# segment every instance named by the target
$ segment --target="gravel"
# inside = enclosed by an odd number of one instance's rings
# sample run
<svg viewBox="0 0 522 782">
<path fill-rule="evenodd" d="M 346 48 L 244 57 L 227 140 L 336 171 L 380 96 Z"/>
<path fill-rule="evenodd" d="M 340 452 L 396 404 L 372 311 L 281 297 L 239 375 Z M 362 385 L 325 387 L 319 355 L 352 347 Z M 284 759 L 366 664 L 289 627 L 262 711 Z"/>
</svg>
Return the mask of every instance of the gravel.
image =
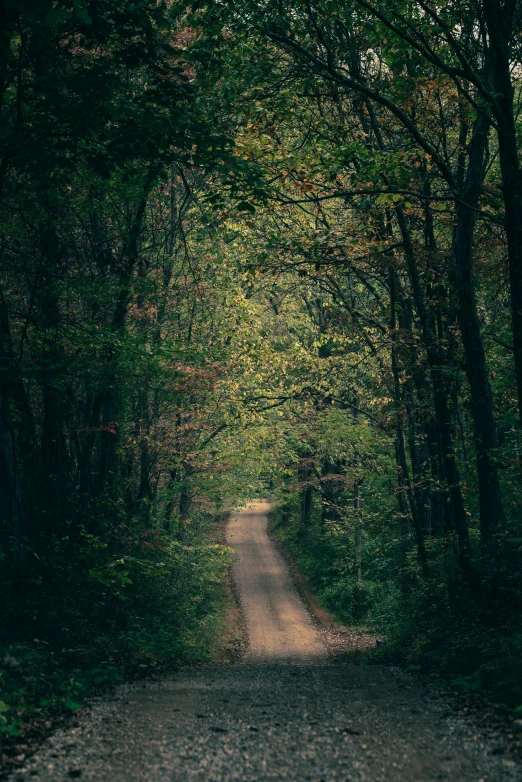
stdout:
<svg viewBox="0 0 522 782">
<path fill-rule="evenodd" d="M 319 782 L 430 782 L 441 779 L 462 782 L 522 782 L 521 767 L 504 755 L 500 757 L 487 739 L 412 676 L 393 668 L 335 663 L 295 590 L 283 560 L 266 535 L 266 505 L 257 504 L 232 517 L 227 537 L 238 553 L 234 572 L 251 642 L 241 661 L 182 667 L 177 673 L 159 680 L 121 686 L 114 697 L 99 700 L 72 726 L 56 731 L 28 761 L 10 777 L 11 782 L 33 778 L 55 782 L 74 779 L 114 782 L 184 782 L 188 780 L 258 782 L 288 780 Z"/>
<path fill-rule="evenodd" d="M 115 699 L 98 702 L 76 728 L 58 731 L 12 780 L 34 778 L 56 782 L 69 779 L 154 782 L 192 780 L 258 782 L 265 780 L 400 782 L 430 782 L 434 780 L 457 780 L 465 782 L 521 780 L 520 767 L 491 754 L 486 742 L 444 705 L 443 701 L 430 699 L 414 679 L 394 669 L 366 666 L 237 663 L 186 667 L 174 676 L 161 681 L 122 687 Z"/>
</svg>

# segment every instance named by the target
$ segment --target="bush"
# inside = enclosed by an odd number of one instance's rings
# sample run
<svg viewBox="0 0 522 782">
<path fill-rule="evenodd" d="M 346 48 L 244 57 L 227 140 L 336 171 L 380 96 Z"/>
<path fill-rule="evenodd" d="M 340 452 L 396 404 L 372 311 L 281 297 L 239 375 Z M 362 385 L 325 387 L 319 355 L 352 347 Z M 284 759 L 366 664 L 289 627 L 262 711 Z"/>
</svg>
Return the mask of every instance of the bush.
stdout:
<svg viewBox="0 0 522 782">
<path fill-rule="evenodd" d="M 228 548 L 210 541 L 205 526 L 185 543 L 157 530 L 141 529 L 138 533 L 134 524 L 132 535 L 120 535 L 118 542 L 84 533 L 78 556 L 68 556 L 68 541 L 50 540 L 47 550 L 52 554 L 46 559 L 32 555 L 29 567 L 3 563 L 1 591 L 12 596 L 1 615 L 0 668 L 0 734 L 15 735 L 21 720 L 34 716 L 44 716 L 58 710 L 75 710 L 99 685 L 120 679 L 123 672 L 141 664 L 159 663 L 168 664 L 180 660 L 206 660 L 223 616 L 225 600 L 223 574 L 230 561 Z"/>
<path fill-rule="evenodd" d="M 416 669 L 437 672 L 455 689 L 466 692 L 485 691 L 502 702 L 514 706 L 522 702 L 522 593 L 516 594 L 504 579 L 506 572 L 505 555 L 500 551 L 495 562 L 481 562 L 477 556 L 477 569 L 471 578 L 465 579 L 456 572 L 448 572 L 448 561 L 442 544 L 431 552 L 429 577 L 423 581 L 406 575 L 407 590 L 397 592 L 383 606 L 377 601 L 373 611 L 386 635 L 386 642 L 376 653 L 377 659 L 398 662 Z"/>
<path fill-rule="evenodd" d="M 275 532 L 288 548 L 307 577 L 321 604 L 343 623 L 371 623 L 385 635 L 385 642 L 369 655 L 379 662 L 386 661 L 425 671 L 436 671 L 454 688 L 465 692 L 484 691 L 512 706 L 522 704 L 522 584 L 515 559 L 520 553 L 509 543 L 499 543 L 494 557 L 482 554 L 473 534 L 475 573 L 466 579 L 460 574 L 454 554 L 455 542 L 452 537 L 427 541 L 429 572 L 427 577 L 422 576 L 413 546 L 406 547 L 395 539 L 391 523 L 384 538 L 365 543 L 363 549 L 363 583 L 358 587 L 354 575 L 353 531 L 348 521 L 335 527 L 321 525 L 316 508 L 306 530 L 300 528 L 298 497 L 290 493 L 275 514 L 273 523 Z"/>
</svg>

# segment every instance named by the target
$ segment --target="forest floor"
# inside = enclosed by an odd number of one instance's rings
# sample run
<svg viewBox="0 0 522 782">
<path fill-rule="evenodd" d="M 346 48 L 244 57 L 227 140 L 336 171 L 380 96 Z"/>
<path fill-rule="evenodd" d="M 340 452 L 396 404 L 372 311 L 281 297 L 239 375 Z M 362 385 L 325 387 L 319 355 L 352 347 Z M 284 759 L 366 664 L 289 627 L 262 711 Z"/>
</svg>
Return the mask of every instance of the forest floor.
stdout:
<svg viewBox="0 0 522 782">
<path fill-rule="evenodd" d="M 40 779 L 56 782 L 73 778 L 117 782 L 151 782 L 197 780 L 256 782 L 275 780 L 389 782 L 430 782 L 443 779 L 464 782 L 496 782 L 521 779 L 520 769 L 508 755 L 500 755 L 487 736 L 462 718 L 434 691 L 430 691 L 421 681 L 396 669 L 382 666 L 340 664 L 337 659 L 337 639 L 332 645 L 300 600 L 285 561 L 267 534 L 267 504 L 255 504 L 232 516 L 227 529 L 228 542 L 236 551 L 234 578 L 243 610 L 230 615 L 229 640 L 241 638 L 241 612 L 249 644 L 231 644 L 243 656 L 237 661 L 184 666 L 177 672 L 157 679 L 121 686 L 111 698 L 102 698 L 72 726 L 58 729 L 29 761 L 11 776 L 12 780 Z"/>
</svg>

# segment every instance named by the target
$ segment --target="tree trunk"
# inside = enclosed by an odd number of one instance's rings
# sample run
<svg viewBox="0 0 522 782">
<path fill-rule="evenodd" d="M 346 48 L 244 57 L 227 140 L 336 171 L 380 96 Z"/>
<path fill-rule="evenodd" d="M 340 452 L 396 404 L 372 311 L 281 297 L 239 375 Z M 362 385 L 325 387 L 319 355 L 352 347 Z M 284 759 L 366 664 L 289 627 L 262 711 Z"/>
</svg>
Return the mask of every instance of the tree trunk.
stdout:
<svg viewBox="0 0 522 782">
<path fill-rule="evenodd" d="M 301 534 L 303 534 L 309 526 L 311 516 L 312 498 L 312 485 L 305 485 L 301 491 L 301 502 L 300 525 Z"/>
<path fill-rule="evenodd" d="M 360 588 L 362 584 L 362 526 L 361 513 L 360 490 L 360 484 L 358 481 L 354 487 L 354 504 L 355 526 L 354 544 L 355 554 L 354 559 L 356 582 L 358 587 Z"/>
<path fill-rule="evenodd" d="M 22 425 L 29 429 L 30 423 L 26 419 L 31 413 L 20 379 L 10 377 L 13 370 L 13 361 L 8 314 L 3 306 L 0 312 L 0 553 L 10 551 L 10 535 L 14 536 L 15 546 L 18 548 L 21 560 L 25 559 L 22 541 L 27 535 L 24 512 L 18 449 L 19 441 L 12 416 L 12 401 L 18 407 L 22 420 Z"/>
<path fill-rule="evenodd" d="M 409 514 L 413 524 L 413 528 L 417 549 L 417 554 L 422 573 L 425 578 L 428 574 L 428 567 L 423 530 L 417 514 L 417 509 L 414 502 L 411 490 L 411 482 L 408 469 L 403 431 L 399 419 L 399 415 L 397 415 L 396 444 L 396 452 L 399 471 L 400 490 L 405 490 L 408 498 Z"/>
<path fill-rule="evenodd" d="M 431 420 L 425 424 L 425 434 L 428 447 L 431 475 L 430 500 L 431 535 L 436 538 L 440 538 L 446 530 L 454 529 L 454 518 L 445 518 L 452 508 L 447 488 L 447 484 L 442 456 L 442 451 L 438 434 L 438 426 Z"/>
<path fill-rule="evenodd" d="M 471 394 L 479 494 L 481 536 L 485 540 L 495 534 L 501 526 L 504 520 L 498 473 L 495 464 L 497 445 L 496 425 L 493 412 L 493 402 L 476 304 L 473 268 L 473 236 L 476 219 L 476 211 L 484 176 L 484 161 L 489 128 L 488 118 L 480 114 L 475 122 L 468 153 L 468 165 L 463 190 L 457 207 L 456 222 L 453 239 L 458 303 L 458 320 L 464 346 L 466 370 Z"/>
<path fill-rule="evenodd" d="M 356 482 L 354 486 L 354 522 L 355 526 L 354 535 L 354 564 L 355 586 L 354 609 L 354 618 L 361 619 L 363 614 L 362 595 L 362 523 L 361 510 L 360 487 L 360 482 Z"/>
<path fill-rule="evenodd" d="M 422 435 L 416 407 L 415 390 L 415 383 L 414 379 L 417 373 L 415 369 L 416 353 L 413 349 L 414 341 L 413 336 L 411 304 L 401 292 L 396 277 L 394 283 L 394 293 L 397 297 L 397 320 L 404 338 L 404 343 L 402 351 L 402 363 L 407 376 L 409 376 L 402 388 L 402 399 L 408 422 L 408 444 L 412 473 L 412 500 L 415 504 L 418 522 L 425 533 L 428 529 L 427 500 L 419 440 Z"/>
<path fill-rule="evenodd" d="M 397 301 L 397 283 L 395 270 L 390 268 L 390 294 L 391 314 L 390 325 L 392 345 L 391 352 L 392 371 L 394 382 L 394 397 L 396 421 L 396 451 L 400 482 L 407 492 L 409 506 L 417 548 L 418 559 L 423 575 L 427 576 L 428 572 L 427 559 L 425 547 L 423 527 L 413 495 L 407 462 L 401 418 L 405 415 L 402 409 L 402 397 L 399 372 L 397 338 L 397 317 L 396 313 Z"/>
<path fill-rule="evenodd" d="M 24 520 L 20 479 L 17 460 L 16 441 L 16 434 L 10 414 L 10 392 L 6 362 L 2 359 L 0 363 L 0 520 L 0 552 L 7 553 L 10 547 L 10 535 L 16 536 L 17 541 L 26 536 Z"/>
<path fill-rule="evenodd" d="M 179 503 L 179 513 L 180 517 L 179 528 L 179 536 L 181 540 L 185 540 L 187 528 L 190 522 L 190 514 L 192 502 L 192 497 L 191 476 L 193 471 L 191 465 L 185 465 L 185 474 L 180 488 Z"/>
<path fill-rule="evenodd" d="M 45 513 L 46 527 L 48 534 L 59 534 L 63 521 L 63 497 L 65 477 L 64 472 L 65 449 L 63 407 L 63 398 L 58 390 L 46 384 L 42 389 L 43 397 L 42 459 L 41 488 L 41 504 Z"/>
<path fill-rule="evenodd" d="M 517 130 L 509 46 L 513 36 L 518 4 L 514 2 L 502 3 L 498 0 L 484 0 L 483 5 L 489 36 L 489 55 L 492 60 L 492 76 L 494 99 L 492 106 L 497 125 L 498 145 L 505 214 L 505 227 L 508 253 L 514 356 L 519 412 L 519 420 L 522 426 L 522 170 L 517 140 Z"/>
<path fill-rule="evenodd" d="M 132 280 L 139 256 L 140 237 L 143 219 L 149 194 L 158 173 L 155 167 L 151 165 L 144 183 L 142 195 L 130 226 L 128 235 L 121 249 L 120 258 L 121 271 L 120 278 L 120 286 L 114 309 L 111 326 L 116 335 L 124 332 Z M 108 376 L 107 385 L 103 396 L 102 409 L 103 427 L 101 433 L 99 476 L 99 492 L 111 491 L 115 484 L 117 477 L 117 454 L 119 421 L 121 406 L 120 377 L 112 370 Z M 109 367 L 114 363 L 115 351 L 111 348 L 107 360 Z"/>
<path fill-rule="evenodd" d="M 454 520 L 459 544 L 459 558 L 462 570 L 468 574 L 471 570 L 471 551 L 467 518 L 461 488 L 460 474 L 455 456 L 453 440 L 453 427 L 444 374 L 447 364 L 447 359 L 435 341 L 427 317 L 424 295 L 419 276 L 416 259 L 404 213 L 401 208 L 397 207 L 396 214 L 403 241 L 405 255 L 417 311 L 420 321 L 432 380 L 435 417 L 439 431 L 444 467 L 448 490 L 452 505 L 452 516 Z"/>
<path fill-rule="evenodd" d="M 298 479 L 300 486 L 300 505 L 299 536 L 302 537 L 305 535 L 310 523 L 312 506 L 312 489 L 311 479 L 313 472 L 313 466 L 311 456 L 306 456 L 300 459 L 298 470 Z"/>
</svg>

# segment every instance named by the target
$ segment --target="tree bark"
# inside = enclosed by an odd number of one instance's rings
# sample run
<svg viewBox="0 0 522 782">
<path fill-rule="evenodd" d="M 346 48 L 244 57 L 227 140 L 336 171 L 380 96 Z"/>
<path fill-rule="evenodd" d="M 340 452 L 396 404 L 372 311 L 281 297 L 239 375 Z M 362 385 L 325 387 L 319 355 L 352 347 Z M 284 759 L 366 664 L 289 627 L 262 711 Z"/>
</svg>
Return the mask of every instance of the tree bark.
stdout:
<svg viewBox="0 0 522 782">
<path fill-rule="evenodd" d="M 120 254 L 120 286 L 112 318 L 112 329 L 115 335 L 124 333 L 132 279 L 139 256 L 139 246 L 143 220 L 149 194 L 158 173 L 155 166 L 151 166 L 144 183 L 142 194 L 132 221 L 129 227 L 129 232 Z M 98 476 L 99 492 L 111 491 L 117 480 L 117 454 L 119 421 L 121 405 L 120 380 L 116 372 L 110 370 L 102 404 L 103 427 L 101 434 L 99 471 Z M 109 365 L 114 362 L 115 352 L 112 348 L 107 358 Z"/>
<path fill-rule="evenodd" d="M 515 25 L 517 18 L 517 0 L 505 2 L 498 0 L 483 0 L 483 6 L 489 37 L 489 53 L 492 63 L 491 67 L 494 98 L 492 108 L 497 125 L 498 146 L 505 214 L 505 227 L 508 253 L 514 356 L 519 412 L 519 421 L 522 426 L 522 168 L 518 149 L 516 115 L 514 103 L 514 90 L 511 73 L 510 50 L 510 42 L 516 32 Z"/>
<path fill-rule="evenodd" d="M 396 313 L 397 303 L 397 288 L 396 273 L 394 269 L 390 269 L 390 298 L 391 310 L 390 325 L 392 346 L 391 344 L 391 352 L 392 372 L 394 380 L 394 397 L 396 421 L 396 451 L 400 484 L 407 491 L 408 501 L 417 547 L 418 560 L 424 577 L 428 575 L 428 568 L 422 521 L 419 515 L 417 505 L 413 496 L 412 487 L 407 463 L 402 424 L 401 419 L 404 414 L 402 410 L 402 399 L 398 360 L 397 335 L 397 317 Z"/>
<path fill-rule="evenodd" d="M 43 402 L 42 452 L 41 495 L 41 504 L 45 513 L 46 527 L 48 534 L 59 534 L 63 521 L 63 497 L 65 478 L 64 470 L 65 448 L 63 409 L 63 399 L 58 389 L 46 384 L 42 388 Z"/>
<path fill-rule="evenodd" d="M 471 394 L 479 494 L 481 536 L 485 540 L 490 538 L 500 529 L 504 519 L 498 473 L 495 463 L 497 446 L 496 425 L 493 412 L 493 398 L 486 365 L 486 359 L 477 311 L 473 267 L 473 237 L 476 220 L 476 213 L 485 171 L 484 162 L 489 129 L 489 119 L 482 114 L 476 119 L 468 152 L 468 165 L 461 197 L 457 205 L 456 222 L 453 239 L 458 303 L 458 320 L 464 346 L 466 370 Z"/>
<path fill-rule="evenodd" d="M 17 457 L 16 436 L 10 409 L 10 388 L 8 378 L 9 367 L 4 359 L 0 357 L 0 531 L 0 550 L 7 554 L 10 547 L 10 534 L 26 537 L 19 470 Z"/>
<path fill-rule="evenodd" d="M 447 360 L 443 352 L 436 343 L 427 315 L 424 295 L 417 267 L 417 263 L 404 213 L 401 208 L 397 207 L 396 214 L 403 241 L 406 260 L 417 311 L 420 321 L 432 380 L 435 417 L 439 430 L 443 461 L 448 490 L 452 505 L 452 514 L 458 539 L 460 564 L 463 572 L 469 573 L 471 569 L 471 551 L 467 518 L 462 495 L 460 474 L 455 455 L 453 440 L 453 425 L 444 376 Z"/>
</svg>

